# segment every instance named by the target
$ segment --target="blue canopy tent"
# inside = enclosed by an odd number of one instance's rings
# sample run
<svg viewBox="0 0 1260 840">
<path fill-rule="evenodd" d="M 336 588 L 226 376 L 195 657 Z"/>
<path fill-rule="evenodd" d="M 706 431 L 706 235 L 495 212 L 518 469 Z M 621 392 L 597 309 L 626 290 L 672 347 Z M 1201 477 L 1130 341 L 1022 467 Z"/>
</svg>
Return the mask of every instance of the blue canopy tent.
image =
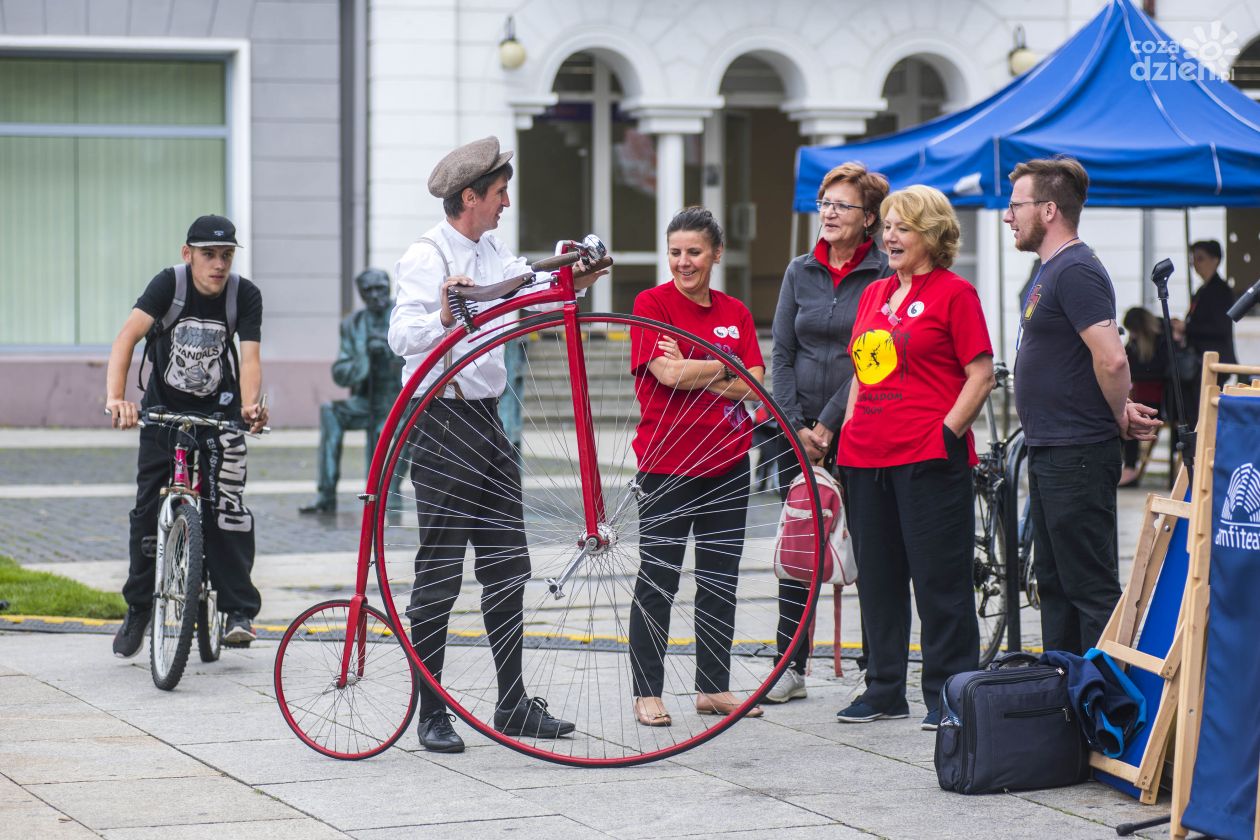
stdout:
<svg viewBox="0 0 1260 840">
<path fill-rule="evenodd" d="M 842 146 L 800 148 L 798 152 L 794 210 L 813 213 L 819 183 L 829 168 L 852 159 L 886 175 L 895 189 L 919 182 L 941 189 L 957 207 L 1005 208 L 1010 196 L 1009 172 L 1022 160 L 1065 153 L 1082 161 L 1091 176 L 1089 206 L 1176 208 L 1199 206 L 1260 206 L 1260 105 L 1187 53 L 1129 0 L 1113 0 L 1087 25 L 1042 62 L 998 92 L 970 108 L 896 134 Z"/>
</svg>

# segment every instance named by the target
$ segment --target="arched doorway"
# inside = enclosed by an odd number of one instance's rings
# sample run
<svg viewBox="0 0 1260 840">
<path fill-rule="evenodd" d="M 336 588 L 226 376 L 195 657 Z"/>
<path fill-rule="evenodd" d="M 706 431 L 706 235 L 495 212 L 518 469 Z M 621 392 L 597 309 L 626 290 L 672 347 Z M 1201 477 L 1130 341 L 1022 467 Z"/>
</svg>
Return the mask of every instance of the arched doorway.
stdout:
<svg viewBox="0 0 1260 840">
<path fill-rule="evenodd" d="M 787 94 L 780 74 L 765 61 L 751 54 L 738 57 L 726 70 L 719 89 L 726 105 L 723 111 L 706 122 L 705 202 L 719 211 L 728 239 L 722 281 L 726 291 L 746 302 L 759 326 L 768 326 L 773 318 L 785 266 L 794 255 L 790 236 L 795 152 L 801 141 L 797 125 L 780 108 Z"/>
<path fill-rule="evenodd" d="M 612 65 L 592 51 L 572 53 L 560 66 L 551 88 L 558 101 L 533 118 L 531 128 L 518 131 L 519 185 L 519 241 L 521 254 L 532 258 L 551 254 L 555 241 L 595 232 L 610 244 L 616 263 L 608 282 L 597 284 L 582 304 L 583 308 L 629 312 L 639 291 L 658 283 L 657 252 L 663 232 L 656 230 L 656 135 L 638 130 L 637 121 L 620 109 L 624 89 Z M 685 202 L 691 204 L 700 202 L 700 136 L 687 136 L 684 142 Z"/>
</svg>

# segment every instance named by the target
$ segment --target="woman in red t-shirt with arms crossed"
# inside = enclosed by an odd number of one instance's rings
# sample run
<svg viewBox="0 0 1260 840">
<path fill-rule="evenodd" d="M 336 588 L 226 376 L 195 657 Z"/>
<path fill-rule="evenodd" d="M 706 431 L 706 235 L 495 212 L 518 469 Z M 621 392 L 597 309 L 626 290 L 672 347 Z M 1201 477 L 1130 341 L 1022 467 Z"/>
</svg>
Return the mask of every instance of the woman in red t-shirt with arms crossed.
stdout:
<svg viewBox="0 0 1260 840">
<path fill-rule="evenodd" d="M 739 562 L 742 552 L 750 486 L 749 452 L 753 422 L 742 403 L 752 391 L 702 347 L 664 337 L 641 327 L 631 327 L 631 362 L 641 414 L 633 445 L 638 464 L 641 563 L 630 616 L 629 639 L 636 720 L 647 726 L 668 726 L 672 722 L 663 702 L 664 662 L 673 598 L 678 589 L 688 534 L 695 534 L 696 710 L 702 714 L 729 714 L 740 702 L 729 692 L 730 660 Z M 668 323 L 708 340 L 740 360 L 755 379 L 762 381 L 764 366 L 751 316 L 745 304 L 709 286 L 712 269 L 722 256 L 723 233 L 710 211 L 695 206 L 677 213 L 666 230 L 671 280 L 637 295 L 633 313 Z M 754 708 L 748 716 L 759 716 L 762 710 Z"/>
<path fill-rule="evenodd" d="M 977 668 L 979 639 L 971 579 L 974 542 L 974 516 L 971 467 L 977 462 L 970 427 L 994 385 L 992 349 L 978 295 L 971 284 L 948 269 L 957 253 L 960 236 L 958 220 L 942 192 L 917 184 L 888 196 L 882 204 L 883 240 L 894 275 L 870 284 L 861 297 L 849 346 L 857 387 L 851 388 L 837 458 L 846 471 L 849 521 L 859 573 L 859 600 L 869 648 L 865 693 L 836 716 L 846 724 L 909 716 L 906 687 L 911 582 L 921 624 L 922 688 L 928 711 L 921 728 L 935 731 L 940 718 L 939 692 L 948 675 Z"/>
</svg>

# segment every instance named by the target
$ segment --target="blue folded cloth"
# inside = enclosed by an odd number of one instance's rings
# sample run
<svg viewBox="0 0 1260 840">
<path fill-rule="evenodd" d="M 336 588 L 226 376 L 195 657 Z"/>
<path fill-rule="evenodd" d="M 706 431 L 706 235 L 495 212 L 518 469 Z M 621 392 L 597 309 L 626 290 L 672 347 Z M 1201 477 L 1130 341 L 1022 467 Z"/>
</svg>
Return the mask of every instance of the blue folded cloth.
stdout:
<svg viewBox="0 0 1260 840">
<path fill-rule="evenodd" d="M 1067 673 L 1068 694 L 1089 747 L 1113 758 L 1120 756 L 1127 745 L 1146 725 L 1146 700 L 1120 667 L 1105 653 L 1092 647 L 1083 657 L 1063 651 L 1047 651 L 1039 658 L 1042 663 L 1063 669 Z"/>
</svg>

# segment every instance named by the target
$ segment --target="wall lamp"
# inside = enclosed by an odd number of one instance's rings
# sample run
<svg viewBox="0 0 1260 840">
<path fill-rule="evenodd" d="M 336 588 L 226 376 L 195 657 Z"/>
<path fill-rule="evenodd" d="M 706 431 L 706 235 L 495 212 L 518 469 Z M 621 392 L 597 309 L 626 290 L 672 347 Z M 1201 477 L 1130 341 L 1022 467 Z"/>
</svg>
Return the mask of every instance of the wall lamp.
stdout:
<svg viewBox="0 0 1260 840">
<path fill-rule="evenodd" d="M 1016 25 L 1014 32 L 1014 45 L 1008 54 L 1008 66 L 1011 76 L 1019 76 L 1030 70 L 1039 62 L 1041 57 L 1026 46 L 1025 37 L 1025 31 L 1023 25 Z"/>
<path fill-rule="evenodd" d="M 527 57 L 526 51 L 522 44 L 516 39 L 515 33 L 514 20 L 513 16 L 508 16 L 505 26 L 504 38 L 499 45 L 499 57 L 501 66 L 506 70 L 514 70 L 523 65 Z"/>
</svg>

